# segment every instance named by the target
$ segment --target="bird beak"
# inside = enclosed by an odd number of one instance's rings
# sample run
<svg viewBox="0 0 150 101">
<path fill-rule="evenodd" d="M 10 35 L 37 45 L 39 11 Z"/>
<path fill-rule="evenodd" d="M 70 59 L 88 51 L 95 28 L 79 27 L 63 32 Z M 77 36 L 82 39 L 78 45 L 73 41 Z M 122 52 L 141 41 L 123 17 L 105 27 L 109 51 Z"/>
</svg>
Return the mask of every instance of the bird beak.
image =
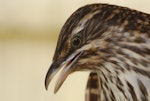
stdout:
<svg viewBox="0 0 150 101">
<path fill-rule="evenodd" d="M 57 92 L 65 80 L 69 74 L 73 72 L 74 69 L 73 66 L 74 63 L 77 62 L 78 58 L 80 57 L 83 52 L 84 51 L 79 51 L 81 52 L 76 52 L 73 54 L 68 58 L 64 61 L 63 62 L 59 62 L 59 59 L 58 61 L 54 61 L 50 67 L 47 73 L 45 80 L 45 86 L 46 90 L 48 89 L 48 85 L 49 85 L 52 79 L 61 68 L 63 67 L 63 68 L 59 77 L 57 81 L 55 86 L 54 93 L 58 93 Z"/>
</svg>

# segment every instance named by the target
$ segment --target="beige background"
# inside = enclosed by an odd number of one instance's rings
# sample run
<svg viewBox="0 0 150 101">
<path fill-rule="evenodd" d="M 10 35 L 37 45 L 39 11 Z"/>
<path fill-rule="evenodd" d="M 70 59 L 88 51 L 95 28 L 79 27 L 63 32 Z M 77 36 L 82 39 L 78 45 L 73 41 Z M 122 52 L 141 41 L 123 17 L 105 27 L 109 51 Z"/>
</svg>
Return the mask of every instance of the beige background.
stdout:
<svg viewBox="0 0 150 101">
<path fill-rule="evenodd" d="M 62 26 L 73 11 L 82 6 L 86 4 L 99 2 L 101 3 L 105 2 L 106 3 L 121 5 L 132 8 L 149 13 L 150 13 L 150 0 L 75 0 L 32 0 L 0 0 L 0 101 L 84 101 L 84 96 L 85 84 L 87 77 L 88 73 L 82 73 L 78 72 L 71 75 L 69 77 L 55 96 L 53 93 L 54 85 L 57 78 L 56 76 L 49 86 L 49 90 L 47 92 L 44 87 L 44 83 L 45 75 L 50 65 L 56 44 L 57 37 Z"/>
</svg>

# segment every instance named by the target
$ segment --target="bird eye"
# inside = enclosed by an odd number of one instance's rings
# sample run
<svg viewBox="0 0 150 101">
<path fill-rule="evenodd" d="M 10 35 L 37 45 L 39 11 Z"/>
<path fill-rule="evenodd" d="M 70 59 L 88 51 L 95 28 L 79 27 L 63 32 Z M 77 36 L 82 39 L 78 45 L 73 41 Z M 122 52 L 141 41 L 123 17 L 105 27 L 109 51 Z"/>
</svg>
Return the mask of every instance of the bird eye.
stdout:
<svg viewBox="0 0 150 101">
<path fill-rule="evenodd" d="M 72 45 L 73 47 L 77 47 L 80 46 L 81 42 L 81 38 L 82 37 L 76 36 L 72 39 Z"/>
</svg>

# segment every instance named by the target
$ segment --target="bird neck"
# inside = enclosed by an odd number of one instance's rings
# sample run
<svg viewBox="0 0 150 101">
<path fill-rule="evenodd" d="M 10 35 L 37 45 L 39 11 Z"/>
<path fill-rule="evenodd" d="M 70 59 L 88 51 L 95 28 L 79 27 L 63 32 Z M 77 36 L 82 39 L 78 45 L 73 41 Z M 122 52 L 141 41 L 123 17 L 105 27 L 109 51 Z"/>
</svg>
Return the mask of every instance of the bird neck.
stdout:
<svg viewBox="0 0 150 101">
<path fill-rule="evenodd" d="M 150 100 L 147 96 L 150 96 L 148 93 L 149 91 L 150 93 L 150 89 L 145 89 L 148 88 L 149 88 L 150 83 L 150 79 L 147 77 L 143 75 L 140 75 L 136 73 L 133 71 L 128 71 L 124 69 L 123 63 L 119 64 L 117 64 L 121 66 L 117 66 L 111 63 L 104 63 L 104 64 L 100 69 L 98 72 L 100 80 L 101 89 L 101 93 L 100 95 L 101 101 L 124 101 L 125 98 L 126 100 L 127 101 L 142 101 L 144 100 L 142 99 L 146 99 L 144 101 L 147 101 Z M 147 73 L 149 73 L 148 71 Z"/>
</svg>

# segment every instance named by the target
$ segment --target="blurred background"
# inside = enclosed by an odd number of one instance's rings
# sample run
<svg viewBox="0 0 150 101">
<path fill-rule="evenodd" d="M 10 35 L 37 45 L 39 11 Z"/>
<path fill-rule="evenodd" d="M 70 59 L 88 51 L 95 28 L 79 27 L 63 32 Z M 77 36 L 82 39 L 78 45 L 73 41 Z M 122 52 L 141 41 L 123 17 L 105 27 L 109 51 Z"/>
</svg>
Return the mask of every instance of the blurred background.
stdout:
<svg viewBox="0 0 150 101">
<path fill-rule="evenodd" d="M 51 63 L 56 44 L 57 38 L 62 27 L 68 17 L 77 9 L 82 6 L 86 4 L 95 3 L 104 3 L 115 4 L 128 7 L 145 12 L 150 13 L 150 0 L 100 0 L 56 0 L 0 0 L 0 101 L 61 101 L 84 101 L 84 92 L 86 84 L 88 73 L 82 73 L 78 72 L 73 74 L 69 76 L 57 94 L 53 95 L 54 85 L 56 80 L 59 73 L 57 75 L 49 86 L 49 90 L 46 92 L 44 85 L 44 81 L 46 73 Z"/>
</svg>

